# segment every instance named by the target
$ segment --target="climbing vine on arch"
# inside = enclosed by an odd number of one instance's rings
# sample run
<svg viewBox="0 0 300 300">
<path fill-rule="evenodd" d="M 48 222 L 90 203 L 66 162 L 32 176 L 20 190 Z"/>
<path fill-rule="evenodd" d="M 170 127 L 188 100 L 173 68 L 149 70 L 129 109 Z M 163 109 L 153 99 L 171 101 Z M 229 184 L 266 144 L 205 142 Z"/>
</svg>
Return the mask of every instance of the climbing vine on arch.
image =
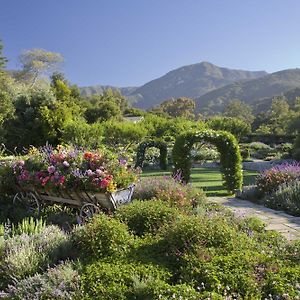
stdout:
<svg viewBox="0 0 300 300">
<path fill-rule="evenodd" d="M 209 142 L 215 146 L 220 154 L 220 169 L 222 176 L 224 186 L 227 190 L 232 192 L 236 189 L 241 189 L 243 180 L 242 171 L 242 160 L 237 140 L 233 135 L 224 131 L 205 130 L 199 131 L 187 132 L 177 137 L 173 150 L 173 160 L 175 168 L 175 172 L 181 172 L 184 181 L 188 182 L 190 178 L 192 164 L 190 151 L 194 143 L 199 142 Z"/>
<path fill-rule="evenodd" d="M 147 148 L 154 147 L 159 149 L 160 150 L 160 154 L 159 161 L 160 168 L 164 170 L 167 169 L 167 145 L 165 142 L 152 140 L 150 141 L 145 141 L 139 144 L 137 151 L 136 162 L 135 168 L 136 167 L 142 167 L 144 162 L 145 157 L 145 153 L 147 149 Z"/>
</svg>

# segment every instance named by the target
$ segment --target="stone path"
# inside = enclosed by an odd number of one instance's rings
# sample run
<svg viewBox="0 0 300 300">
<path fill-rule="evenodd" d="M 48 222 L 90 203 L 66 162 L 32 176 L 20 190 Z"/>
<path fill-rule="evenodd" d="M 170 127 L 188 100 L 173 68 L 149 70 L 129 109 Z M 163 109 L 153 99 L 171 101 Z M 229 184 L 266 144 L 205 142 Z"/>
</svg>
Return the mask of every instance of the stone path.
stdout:
<svg viewBox="0 0 300 300">
<path fill-rule="evenodd" d="M 254 216 L 260 219 L 265 222 L 267 226 L 266 229 L 269 230 L 275 230 L 279 232 L 289 240 L 300 239 L 300 217 L 295 217 L 281 211 L 277 211 L 251 202 L 250 201 L 234 198 L 212 197 L 207 198 L 213 202 L 221 204 L 227 207 L 233 211 L 235 215 L 240 217 L 247 216 Z"/>
</svg>

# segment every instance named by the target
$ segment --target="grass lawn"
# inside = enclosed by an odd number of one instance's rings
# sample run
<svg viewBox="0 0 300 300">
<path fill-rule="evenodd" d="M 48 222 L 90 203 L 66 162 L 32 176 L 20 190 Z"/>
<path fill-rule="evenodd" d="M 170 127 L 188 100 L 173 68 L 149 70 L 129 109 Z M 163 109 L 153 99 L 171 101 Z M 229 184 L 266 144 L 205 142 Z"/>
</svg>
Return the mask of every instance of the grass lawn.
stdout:
<svg viewBox="0 0 300 300">
<path fill-rule="evenodd" d="M 224 188 L 222 185 L 221 172 L 220 174 L 219 168 L 207 168 L 201 167 L 203 168 L 192 168 L 191 181 L 194 187 L 200 187 L 206 192 L 207 196 L 224 196 L 231 195 Z M 166 171 L 158 170 L 144 170 L 141 177 L 145 178 L 151 176 L 155 176 L 157 177 L 171 174 L 171 170 Z M 244 171 L 244 185 L 254 184 L 257 173 L 256 171 Z"/>
</svg>

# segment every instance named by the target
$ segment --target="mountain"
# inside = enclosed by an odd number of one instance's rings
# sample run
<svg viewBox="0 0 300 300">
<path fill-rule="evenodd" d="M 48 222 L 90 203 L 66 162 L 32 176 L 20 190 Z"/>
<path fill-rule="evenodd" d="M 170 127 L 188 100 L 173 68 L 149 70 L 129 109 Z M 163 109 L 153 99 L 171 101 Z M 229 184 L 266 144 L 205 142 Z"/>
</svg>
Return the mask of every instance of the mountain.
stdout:
<svg viewBox="0 0 300 300">
<path fill-rule="evenodd" d="M 146 109 L 158 105 L 162 102 L 173 97 L 175 98 L 183 96 L 192 98 L 196 98 L 209 92 L 237 81 L 251 80 L 252 79 L 259 78 L 268 74 L 264 71 L 249 71 L 229 69 L 217 66 L 207 62 L 202 62 L 196 64 L 184 66 L 169 72 L 160 78 L 153 80 L 134 90 L 131 94 L 129 95 L 137 100 L 136 107 Z"/>
<path fill-rule="evenodd" d="M 237 81 L 252 80 L 250 79 L 259 78 L 268 74 L 264 71 L 250 71 L 236 70 L 219 67 L 208 62 L 203 62 L 195 64 L 184 66 L 169 72 L 163 76 L 147 83 L 140 87 L 128 87 L 120 88 L 112 86 L 108 86 L 100 85 L 84 87 L 80 88 L 82 96 L 89 96 L 93 94 L 102 94 L 107 88 L 118 89 L 128 99 L 130 103 L 134 103 L 134 106 L 145 109 L 158 105 L 162 102 L 173 97 L 175 98 L 185 96 L 185 97 L 196 98 L 208 92 Z"/>
<path fill-rule="evenodd" d="M 106 85 L 96 85 L 94 86 L 80 87 L 80 89 L 82 96 L 90 96 L 96 94 L 103 94 L 104 91 L 108 89 L 119 90 L 124 96 L 128 96 L 132 93 L 138 88 L 136 87 L 120 87 L 122 88 Z"/>
<path fill-rule="evenodd" d="M 240 82 L 236 82 L 214 90 L 203 95 L 195 99 L 196 103 L 196 111 L 200 112 L 214 113 L 222 111 L 224 107 L 230 100 L 237 99 L 241 100 L 253 106 L 269 102 L 272 97 L 285 93 L 300 86 L 300 69 L 289 69 L 262 76 L 264 77 Z"/>
</svg>

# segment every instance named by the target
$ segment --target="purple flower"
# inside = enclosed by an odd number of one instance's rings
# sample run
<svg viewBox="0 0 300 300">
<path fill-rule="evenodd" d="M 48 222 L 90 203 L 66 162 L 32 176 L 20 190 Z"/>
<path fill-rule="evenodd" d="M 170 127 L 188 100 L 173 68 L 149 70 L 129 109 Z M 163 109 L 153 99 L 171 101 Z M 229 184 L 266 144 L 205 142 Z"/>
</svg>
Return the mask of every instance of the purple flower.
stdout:
<svg viewBox="0 0 300 300">
<path fill-rule="evenodd" d="M 125 159 L 120 159 L 119 161 L 120 165 L 125 166 L 127 164 L 127 160 Z"/>
<path fill-rule="evenodd" d="M 52 165 L 53 166 L 49 166 L 47 170 L 48 170 L 49 174 L 53 174 L 55 172 L 56 168 Z"/>
<path fill-rule="evenodd" d="M 71 165 L 66 161 L 64 161 L 63 164 L 65 167 L 69 167 Z"/>
</svg>

